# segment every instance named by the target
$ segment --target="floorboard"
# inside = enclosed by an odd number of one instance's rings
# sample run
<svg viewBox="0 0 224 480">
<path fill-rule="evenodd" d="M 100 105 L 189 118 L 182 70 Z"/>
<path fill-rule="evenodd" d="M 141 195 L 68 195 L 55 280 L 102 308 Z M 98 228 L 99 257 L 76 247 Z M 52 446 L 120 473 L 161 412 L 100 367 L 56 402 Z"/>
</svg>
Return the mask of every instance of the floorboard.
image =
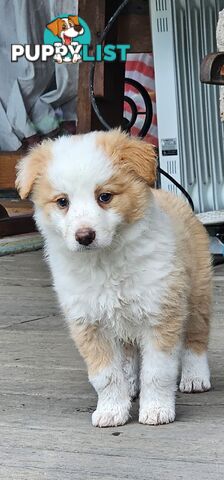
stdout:
<svg viewBox="0 0 224 480">
<path fill-rule="evenodd" d="M 210 353 L 213 387 L 212 392 L 191 395 L 177 394 L 177 418 L 175 423 L 166 426 L 148 427 L 137 423 L 138 402 L 134 402 L 131 421 L 123 427 L 103 429 L 96 429 L 91 426 L 91 415 L 96 404 L 96 395 L 88 382 L 84 365 L 68 334 L 67 329 L 59 311 L 50 276 L 41 251 L 0 258 L 0 468 L 0 480 L 91 480 L 95 479 L 112 480 L 164 480 L 186 479 L 209 480 L 223 480 L 224 474 L 224 266 L 215 268 L 213 318 L 211 334 Z"/>
</svg>

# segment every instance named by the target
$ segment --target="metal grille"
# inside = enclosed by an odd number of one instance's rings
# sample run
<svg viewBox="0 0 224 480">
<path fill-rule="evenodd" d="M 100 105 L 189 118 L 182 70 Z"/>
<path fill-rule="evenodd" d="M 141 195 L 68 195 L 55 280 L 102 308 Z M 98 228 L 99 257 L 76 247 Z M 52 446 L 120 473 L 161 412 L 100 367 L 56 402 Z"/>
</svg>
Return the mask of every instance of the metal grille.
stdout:
<svg viewBox="0 0 224 480">
<path fill-rule="evenodd" d="M 206 54 L 217 50 L 216 43 L 216 27 L 219 10 L 224 9 L 224 0 L 172 0 L 172 9 L 176 66 L 176 83 L 178 103 L 178 120 L 180 155 L 181 160 L 180 164 L 182 184 L 188 191 L 192 197 L 198 211 L 218 210 L 224 208 L 224 141 L 223 128 L 219 116 L 219 89 L 215 86 L 202 85 L 199 80 L 201 60 Z"/>
<path fill-rule="evenodd" d="M 156 0 L 156 11 L 166 11 L 167 9 L 167 0 Z"/>
<path fill-rule="evenodd" d="M 168 22 L 166 17 L 162 17 L 158 19 L 157 20 L 157 31 L 160 32 L 168 32 Z"/>
</svg>

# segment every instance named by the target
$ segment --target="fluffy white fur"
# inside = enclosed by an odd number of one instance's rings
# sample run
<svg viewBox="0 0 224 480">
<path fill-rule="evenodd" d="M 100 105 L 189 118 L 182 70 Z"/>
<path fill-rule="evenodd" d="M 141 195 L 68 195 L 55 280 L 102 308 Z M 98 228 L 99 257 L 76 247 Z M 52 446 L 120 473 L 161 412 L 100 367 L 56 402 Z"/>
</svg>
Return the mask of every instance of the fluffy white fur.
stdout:
<svg viewBox="0 0 224 480">
<path fill-rule="evenodd" d="M 94 193 L 97 187 L 112 177 L 115 168 L 109 156 L 96 145 L 97 133 L 92 133 L 75 139 L 71 137 L 61 138 L 50 145 L 52 158 L 48 162 L 44 175 L 47 179 L 55 195 L 65 194 L 69 199 L 69 208 L 66 214 L 56 206 L 50 209 L 47 214 L 41 203 L 35 202 L 35 217 L 37 224 L 45 239 L 46 253 L 54 279 L 54 286 L 71 331 L 76 325 L 84 328 L 97 323 L 113 348 L 114 355 L 109 364 L 97 372 L 89 374 L 89 378 L 98 394 L 98 404 L 92 420 L 95 426 L 109 426 L 123 424 L 127 421 L 132 397 L 136 396 L 139 386 L 139 360 L 136 348 L 136 344 L 141 351 L 140 402 L 140 422 L 152 425 L 174 421 L 175 415 L 175 395 L 183 332 L 171 351 L 163 351 L 155 344 L 155 328 L 163 322 L 163 303 L 171 275 L 176 274 L 182 283 L 182 273 L 186 270 L 177 249 L 177 235 L 172 218 L 160 205 L 155 195 L 151 195 L 143 216 L 133 223 L 124 222 L 122 213 L 112 208 L 104 209 L 98 205 Z M 183 371 L 180 387 L 182 391 L 191 391 L 193 383 L 199 391 L 210 387 L 206 353 L 198 355 L 186 350 L 183 359 Z M 96 231 L 96 238 L 89 247 L 82 246 L 75 240 L 75 234 L 78 228 L 89 227 Z M 134 344 L 135 350 L 129 357 L 125 357 L 122 347 L 123 342 Z M 23 160 L 18 180 L 22 183 L 22 176 L 28 167 Z M 186 299 L 191 286 L 185 282 L 182 288 L 186 290 Z M 176 220 L 177 225 L 181 218 Z"/>
<path fill-rule="evenodd" d="M 142 346 L 143 357 L 141 373 L 140 409 L 139 418 L 140 423 L 156 425 L 173 422 L 175 418 L 175 395 L 179 363 L 180 349 L 178 344 L 170 353 L 159 352 L 154 343 L 150 335 L 145 335 L 142 341 L 143 345 Z"/>
<path fill-rule="evenodd" d="M 144 218 L 131 225 L 124 224 L 121 215 L 112 209 L 105 211 L 98 206 L 94 197 L 94 191 L 97 185 L 102 183 L 112 176 L 113 168 L 105 154 L 95 148 L 95 139 L 93 133 L 82 137 L 76 146 L 76 156 L 69 144 L 72 141 L 68 138 L 63 138 L 54 143 L 53 148 L 54 161 L 49 164 L 48 177 L 56 193 L 66 192 L 70 200 L 70 208 L 66 215 L 58 209 L 52 210 L 50 222 L 42 208 L 35 207 L 35 219 L 46 240 L 46 250 L 54 280 L 54 284 L 62 307 L 69 322 L 78 321 L 85 324 L 100 322 L 114 335 L 123 340 L 134 340 L 142 335 L 143 329 L 148 328 L 149 316 L 151 325 L 156 324 L 160 310 L 160 306 L 167 283 L 167 278 L 172 269 L 175 251 L 175 239 L 169 217 L 163 212 L 152 198 Z M 81 227 L 86 225 L 97 231 L 96 239 L 89 249 L 75 241 L 75 232 Z M 64 150 L 68 153 L 61 161 Z"/>
<path fill-rule="evenodd" d="M 211 389 L 210 377 L 210 373 L 208 364 L 207 351 L 199 354 L 193 352 L 189 349 L 185 349 L 183 353 L 182 360 L 182 373 L 180 385 L 180 391 L 187 393 L 196 392 L 202 392 Z"/>
</svg>

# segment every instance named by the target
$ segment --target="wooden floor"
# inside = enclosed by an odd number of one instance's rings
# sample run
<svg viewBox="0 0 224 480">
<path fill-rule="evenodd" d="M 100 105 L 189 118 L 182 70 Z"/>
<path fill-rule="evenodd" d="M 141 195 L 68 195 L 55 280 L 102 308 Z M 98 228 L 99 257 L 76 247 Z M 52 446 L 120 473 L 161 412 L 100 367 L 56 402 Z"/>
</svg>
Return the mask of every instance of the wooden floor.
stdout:
<svg viewBox="0 0 224 480">
<path fill-rule="evenodd" d="M 177 393 L 177 418 L 175 423 L 166 426 L 152 427 L 137 424 L 137 401 L 133 408 L 132 419 L 125 427 L 98 429 L 91 426 L 91 416 L 96 404 L 96 395 L 88 383 L 84 365 L 70 339 L 58 309 L 49 274 L 41 258 L 41 251 L 0 258 L 0 324 L 1 328 L 0 369 L 0 480 L 90 480 L 94 479 L 167 480 L 185 479 L 198 480 L 224 479 L 224 267 L 217 267 L 214 285 L 214 319 L 211 338 L 210 359 L 214 389 L 209 393 L 189 395 Z"/>
</svg>

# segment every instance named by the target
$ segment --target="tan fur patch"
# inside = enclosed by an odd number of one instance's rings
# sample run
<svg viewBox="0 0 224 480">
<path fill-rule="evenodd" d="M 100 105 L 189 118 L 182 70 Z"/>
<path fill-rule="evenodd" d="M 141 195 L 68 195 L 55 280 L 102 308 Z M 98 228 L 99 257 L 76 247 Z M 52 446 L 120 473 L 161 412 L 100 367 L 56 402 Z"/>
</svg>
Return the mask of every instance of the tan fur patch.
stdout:
<svg viewBox="0 0 224 480">
<path fill-rule="evenodd" d="M 122 173 L 127 172 L 144 181 L 150 186 L 155 186 L 157 164 L 155 150 L 153 146 L 135 137 L 131 137 L 117 129 L 107 132 L 100 132 L 97 134 L 96 141 L 97 146 L 103 149 L 110 158 L 114 165 L 123 169 Z"/>
<path fill-rule="evenodd" d="M 68 18 L 69 21 L 72 22 L 73 26 L 78 26 L 80 25 L 78 16 L 76 16 L 70 15 Z"/>
<path fill-rule="evenodd" d="M 61 33 L 65 28 L 65 30 L 68 28 L 67 25 L 62 18 L 58 18 L 47 24 L 47 28 L 56 36 L 59 36 L 59 38 Z M 78 16 L 73 16 L 71 14 L 68 18 L 68 20 L 75 29 L 77 29 L 77 31 L 81 30 L 82 27 L 80 26 Z"/>
<path fill-rule="evenodd" d="M 47 23 L 47 27 L 55 36 L 59 36 L 62 30 L 64 24 L 67 29 L 67 26 L 63 20 L 59 18 L 58 18 L 48 24 Z"/>
<path fill-rule="evenodd" d="M 112 346 L 108 340 L 104 336 L 99 326 L 95 324 L 96 325 L 85 326 L 87 327 L 75 326 L 71 327 L 71 336 L 75 342 L 78 349 L 81 355 L 85 361 L 87 365 L 89 375 L 92 376 L 97 374 L 111 363 L 113 359 L 113 351 Z"/>
<path fill-rule="evenodd" d="M 209 243 L 208 236 L 204 228 L 191 211 L 188 205 L 182 200 L 161 190 L 156 190 L 153 194 L 160 206 L 169 216 L 172 222 L 176 240 L 176 252 L 174 269 L 175 273 L 171 273 L 167 292 L 162 304 L 161 309 L 162 314 L 161 323 L 155 330 L 155 336 L 158 347 L 165 351 L 171 351 L 179 340 L 183 340 L 185 347 L 190 349 L 196 353 L 202 353 L 207 349 L 209 332 L 209 328 L 211 301 L 211 292 L 212 288 L 211 283 L 212 278 L 211 257 L 209 253 Z"/>
<path fill-rule="evenodd" d="M 161 320 L 159 325 L 154 328 L 154 339 L 158 349 L 168 353 L 172 351 L 175 347 L 183 341 L 183 325 L 186 320 L 188 311 L 187 300 L 187 295 L 183 297 L 183 290 L 185 293 L 186 289 L 184 284 L 184 280 L 181 280 L 176 274 L 171 276 L 171 280 L 164 299 L 161 306 Z"/>
<path fill-rule="evenodd" d="M 46 216 L 47 217 L 48 217 L 52 208 L 59 208 L 57 205 L 57 199 L 61 197 L 66 197 L 66 196 L 62 191 L 60 195 L 57 194 L 48 180 L 46 176 L 41 176 L 35 183 L 33 188 L 32 199 L 36 205 L 37 205 L 42 208 Z M 66 208 L 62 210 L 64 214 L 66 214 L 68 210 L 68 208 Z"/>
<path fill-rule="evenodd" d="M 146 207 L 149 202 L 151 193 L 149 187 L 154 185 L 156 177 L 156 158 L 154 148 L 150 145 L 138 139 L 130 137 L 126 134 L 116 129 L 109 132 L 97 132 L 96 141 L 97 146 L 104 150 L 112 162 L 115 168 L 115 173 L 107 183 L 98 187 L 96 195 L 105 192 L 113 193 L 113 199 L 107 204 L 101 205 L 103 209 L 112 208 L 122 215 L 127 223 L 132 223 L 143 217 Z"/>
<path fill-rule="evenodd" d="M 38 145 L 31 150 L 29 154 L 18 162 L 17 167 L 17 176 L 15 185 L 22 199 L 26 198 L 31 192 L 35 183 L 42 177 L 43 177 L 48 163 L 52 157 L 51 147 L 52 141 L 48 140 L 39 145 Z"/>
<path fill-rule="evenodd" d="M 96 199 L 102 192 L 108 192 L 113 194 L 112 200 L 107 204 L 101 204 L 100 206 L 105 209 L 109 209 L 112 208 L 122 215 L 122 216 L 127 223 L 132 223 L 143 217 L 146 207 L 149 202 L 151 193 L 146 183 L 137 178 L 130 173 L 126 172 L 121 168 L 119 172 L 111 177 L 109 181 L 97 188 L 95 193 Z"/>
</svg>

